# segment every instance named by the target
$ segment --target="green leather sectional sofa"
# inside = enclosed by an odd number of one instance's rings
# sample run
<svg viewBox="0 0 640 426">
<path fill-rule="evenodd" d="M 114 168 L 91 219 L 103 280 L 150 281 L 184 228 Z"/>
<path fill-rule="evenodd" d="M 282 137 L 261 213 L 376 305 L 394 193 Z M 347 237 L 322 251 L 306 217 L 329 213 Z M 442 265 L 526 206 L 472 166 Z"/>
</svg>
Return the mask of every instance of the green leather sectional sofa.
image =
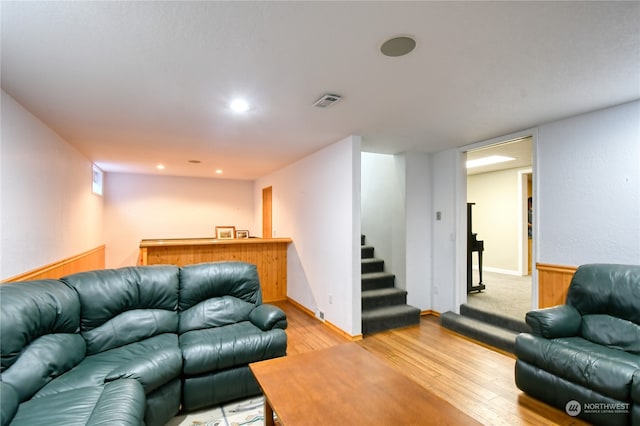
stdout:
<svg viewBox="0 0 640 426">
<path fill-rule="evenodd" d="M 566 304 L 526 313 L 526 321 L 532 329 L 532 334 L 520 334 L 516 340 L 515 352 L 516 356 L 515 377 L 517 386 L 526 393 L 534 397 L 593 424 L 610 425 L 629 425 L 640 426 L 640 266 L 597 264 L 579 266 L 573 277 L 568 292 Z"/>
<path fill-rule="evenodd" d="M 173 266 L 150 266 L 94 271 L 71 275 L 59 280 L 41 280 L 0 285 L 0 393 L 1 425 L 106 425 L 162 425 L 181 410 L 190 411 L 261 393 L 259 387 L 248 368 L 248 363 L 286 355 L 286 315 L 278 307 L 264 304 L 255 265 L 237 262 L 195 264 L 180 268 Z"/>
</svg>

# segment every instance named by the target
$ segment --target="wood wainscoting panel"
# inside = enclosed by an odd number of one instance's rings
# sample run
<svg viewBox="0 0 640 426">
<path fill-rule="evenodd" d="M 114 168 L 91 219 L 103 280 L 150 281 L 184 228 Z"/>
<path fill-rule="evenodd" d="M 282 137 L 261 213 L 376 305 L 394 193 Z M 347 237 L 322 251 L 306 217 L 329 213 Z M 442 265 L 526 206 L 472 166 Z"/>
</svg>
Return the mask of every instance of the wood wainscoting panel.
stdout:
<svg viewBox="0 0 640 426">
<path fill-rule="evenodd" d="M 565 303 L 570 283 L 577 267 L 536 263 L 536 268 L 538 271 L 538 278 L 539 308 L 549 307 Z"/>
<path fill-rule="evenodd" d="M 180 266 L 207 262 L 224 261 L 241 261 L 256 265 L 262 289 L 262 296 L 265 303 L 287 299 L 287 247 L 291 240 L 286 238 L 278 239 L 237 239 L 228 241 L 207 239 L 161 240 L 143 240 L 140 246 L 139 265 L 170 264 Z"/>
<path fill-rule="evenodd" d="M 44 266 L 4 280 L 1 283 L 43 279 L 57 279 L 75 273 L 101 269 L 105 269 L 105 245 L 100 246 L 85 252 Z"/>
</svg>

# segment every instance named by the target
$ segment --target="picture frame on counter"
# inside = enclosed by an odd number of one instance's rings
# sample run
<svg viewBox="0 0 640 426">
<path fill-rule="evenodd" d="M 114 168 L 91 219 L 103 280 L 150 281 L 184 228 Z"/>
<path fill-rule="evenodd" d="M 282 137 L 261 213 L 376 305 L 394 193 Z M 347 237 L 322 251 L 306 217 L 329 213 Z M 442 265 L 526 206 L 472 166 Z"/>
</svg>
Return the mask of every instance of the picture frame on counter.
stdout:
<svg viewBox="0 0 640 426">
<path fill-rule="evenodd" d="M 235 226 L 216 226 L 215 229 L 215 238 L 221 240 L 234 239 L 236 234 Z"/>
<path fill-rule="evenodd" d="M 236 238 L 239 239 L 248 239 L 250 235 L 248 230 L 236 230 Z"/>
</svg>

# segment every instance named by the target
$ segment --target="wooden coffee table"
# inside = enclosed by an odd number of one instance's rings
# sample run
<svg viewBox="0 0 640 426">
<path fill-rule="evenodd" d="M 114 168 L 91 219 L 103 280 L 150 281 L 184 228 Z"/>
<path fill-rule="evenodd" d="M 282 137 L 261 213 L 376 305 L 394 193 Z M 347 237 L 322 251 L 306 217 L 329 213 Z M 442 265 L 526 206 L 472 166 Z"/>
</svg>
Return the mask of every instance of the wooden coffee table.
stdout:
<svg viewBox="0 0 640 426">
<path fill-rule="evenodd" d="M 283 425 L 338 425 L 342 424 L 365 425 L 423 425 L 427 424 L 448 425 L 476 425 L 481 424 L 402 374 L 388 366 L 355 343 L 348 343 L 329 348 L 293 356 L 288 356 L 250 364 L 250 368 L 264 392 L 265 398 L 265 425 L 274 425 L 273 414 L 274 410 Z"/>
</svg>

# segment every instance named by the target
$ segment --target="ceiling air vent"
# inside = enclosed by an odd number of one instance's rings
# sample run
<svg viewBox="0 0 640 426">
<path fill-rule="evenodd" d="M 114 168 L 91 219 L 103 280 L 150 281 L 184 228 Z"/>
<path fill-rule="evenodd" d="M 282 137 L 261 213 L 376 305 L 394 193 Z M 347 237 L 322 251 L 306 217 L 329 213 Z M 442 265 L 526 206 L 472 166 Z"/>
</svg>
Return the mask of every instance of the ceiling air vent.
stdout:
<svg viewBox="0 0 640 426">
<path fill-rule="evenodd" d="M 328 107 L 342 99 L 340 95 L 332 94 L 327 94 L 329 93 L 325 94 L 313 103 L 312 106 L 317 107 L 324 108 Z"/>
</svg>

